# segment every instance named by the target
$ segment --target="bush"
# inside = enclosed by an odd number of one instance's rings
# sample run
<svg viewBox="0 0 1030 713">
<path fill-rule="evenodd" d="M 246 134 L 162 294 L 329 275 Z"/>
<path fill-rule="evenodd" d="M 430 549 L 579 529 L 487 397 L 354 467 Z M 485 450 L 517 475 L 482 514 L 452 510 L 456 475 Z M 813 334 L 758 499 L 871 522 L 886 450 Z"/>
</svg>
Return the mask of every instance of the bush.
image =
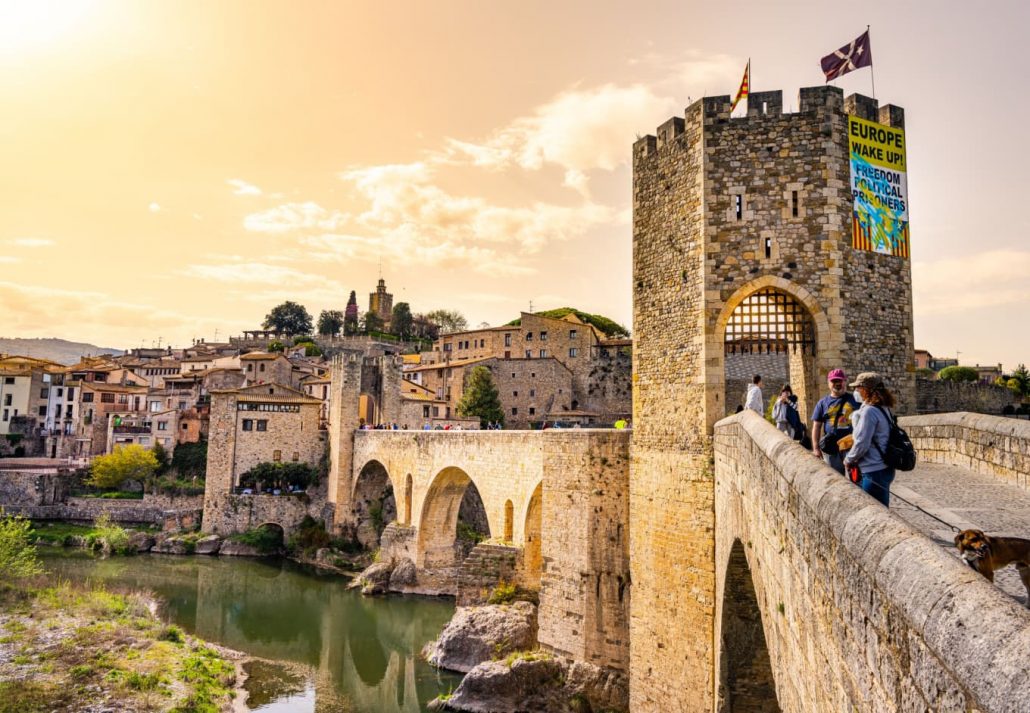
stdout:
<svg viewBox="0 0 1030 713">
<path fill-rule="evenodd" d="M 0 573 L 6 578 L 18 579 L 36 575 L 44 571 L 37 555 L 37 551 L 31 540 L 31 522 L 24 518 L 13 516 L 6 516 L 0 507 Z"/>
<path fill-rule="evenodd" d="M 206 474 L 208 444 L 206 440 L 202 440 L 195 443 L 184 443 L 177 446 L 172 454 L 171 466 L 178 474 L 180 478 L 188 478 L 193 477 L 204 479 Z"/>
<path fill-rule="evenodd" d="M 260 484 L 265 490 L 278 488 L 283 489 L 292 486 L 304 489 L 311 485 L 317 484 L 319 477 L 319 471 L 306 463 L 296 462 L 285 463 L 279 462 L 264 462 L 255 466 L 241 475 L 240 480 L 240 486 L 255 488 Z"/>
<path fill-rule="evenodd" d="M 302 553 L 309 556 L 317 550 L 329 546 L 332 540 L 330 534 L 325 530 L 324 523 L 309 516 L 305 516 L 294 534 L 289 538 L 288 549 L 293 554 Z"/>
<path fill-rule="evenodd" d="M 94 487 L 105 488 L 117 488 L 125 481 L 130 479 L 144 481 L 154 475 L 159 465 L 158 461 L 153 452 L 136 444 L 131 444 L 114 449 L 112 453 L 96 457 L 92 464 L 92 473 L 88 483 Z"/>
<path fill-rule="evenodd" d="M 170 625 L 163 628 L 158 637 L 159 640 L 174 643 L 183 643 L 185 640 L 185 636 L 183 630 L 179 627 L 175 625 Z"/>
<path fill-rule="evenodd" d="M 94 522 L 94 533 L 87 536 L 87 544 L 93 549 L 99 549 L 112 554 L 129 554 L 133 552 L 129 544 L 130 537 L 127 530 L 111 522 L 110 517 L 107 513 L 102 513 Z"/>
<path fill-rule="evenodd" d="M 932 369 L 925 367 L 921 367 L 916 369 L 915 374 L 916 372 L 917 377 L 934 380 L 937 376 L 937 372 Z"/>
<path fill-rule="evenodd" d="M 243 533 L 232 535 L 230 539 L 253 547 L 263 554 L 272 554 L 278 551 L 282 546 L 282 537 L 278 531 L 270 527 L 253 528 Z"/>
<path fill-rule="evenodd" d="M 974 369 L 969 367 L 955 366 L 944 367 L 937 375 L 942 380 L 956 382 L 976 382 L 979 378 L 978 372 Z"/>
<path fill-rule="evenodd" d="M 285 345 L 280 341 L 276 340 L 269 343 L 267 351 L 271 353 L 277 353 L 285 351 Z"/>
<path fill-rule="evenodd" d="M 185 480 L 177 478 L 170 474 L 158 479 L 153 479 L 148 482 L 148 491 L 155 494 L 162 494 L 172 496 L 190 496 L 203 495 L 205 491 L 205 485 L 203 480 Z"/>
</svg>

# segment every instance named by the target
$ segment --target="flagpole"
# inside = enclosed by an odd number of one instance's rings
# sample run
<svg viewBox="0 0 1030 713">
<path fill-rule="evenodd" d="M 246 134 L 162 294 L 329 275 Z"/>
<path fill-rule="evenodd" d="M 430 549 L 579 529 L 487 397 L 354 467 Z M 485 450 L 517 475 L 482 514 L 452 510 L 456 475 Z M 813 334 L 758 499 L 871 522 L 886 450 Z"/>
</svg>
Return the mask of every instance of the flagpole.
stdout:
<svg viewBox="0 0 1030 713">
<path fill-rule="evenodd" d="M 872 97 L 875 101 L 876 98 L 875 85 L 875 75 L 873 63 L 871 61 L 870 66 L 871 73 L 872 93 Z M 867 25 L 867 38 L 868 36 L 867 49 L 871 55 L 871 40 L 870 25 Z"/>
</svg>

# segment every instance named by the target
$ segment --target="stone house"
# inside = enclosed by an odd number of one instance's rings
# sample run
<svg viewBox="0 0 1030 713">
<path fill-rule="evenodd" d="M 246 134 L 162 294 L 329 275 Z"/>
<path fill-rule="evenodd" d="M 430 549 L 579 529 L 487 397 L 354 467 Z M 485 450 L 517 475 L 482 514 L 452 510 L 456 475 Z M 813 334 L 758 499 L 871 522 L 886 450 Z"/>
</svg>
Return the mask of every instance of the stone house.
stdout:
<svg viewBox="0 0 1030 713">
<path fill-rule="evenodd" d="M 262 384 L 267 383 L 293 385 L 293 365 L 282 353 L 256 352 L 250 352 L 240 357 L 241 367 L 248 384 Z"/>
<path fill-rule="evenodd" d="M 106 452 L 111 453 L 118 447 L 134 444 L 149 449 L 159 444 L 170 454 L 180 442 L 185 442 L 179 438 L 179 424 L 181 413 L 177 410 L 172 409 L 157 413 L 143 412 L 131 412 L 124 414 L 111 414 L 108 420 L 108 428 Z"/>
<path fill-rule="evenodd" d="M 115 414 L 141 414 L 146 412 L 148 388 L 144 385 L 107 383 L 99 382 L 77 382 L 76 402 L 74 409 L 76 416 L 75 443 L 71 455 L 82 458 L 107 452 L 109 422 Z"/>
<path fill-rule="evenodd" d="M 324 432 L 321 425 L 322 402 L 290 387 L 275 383 L 262 383 L 237 389 L 212 391 L 207 474 L 207 487 L 209 491 L 225 494 L 232 492 L 239 483 L 239 476 L 259 464 L 266 462 L 303 462 L 318 467 L 324 453 Z"/>
</svg>

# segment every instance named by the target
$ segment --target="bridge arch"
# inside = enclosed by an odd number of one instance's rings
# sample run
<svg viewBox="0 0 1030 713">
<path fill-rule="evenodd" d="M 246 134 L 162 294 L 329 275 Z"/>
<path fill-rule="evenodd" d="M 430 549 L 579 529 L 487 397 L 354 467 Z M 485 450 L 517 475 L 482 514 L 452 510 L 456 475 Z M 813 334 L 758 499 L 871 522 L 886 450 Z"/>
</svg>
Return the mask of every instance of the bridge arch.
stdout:
<svg viewBox="0 0 1030 713">
<path fill-rule="evenodd" d="M 449 466 L 439 471 L 430 484 L 423 499 L 418 528 L 417 565 L 425 570 L 446 570 L 458 566 L 475 543 L 469 541 L 469 537 L 489 538 L 492 530 L 482 498 L 477 487 L 468 473 L 459 467 Z M 462 523 L 462 530 L 466 537 L 459 538 L 459 519 Z"/>
<path fill-rule="evenodd" d="M 708 425 L 733 412 L 743 401 L 743 396 L 752 375 L 758 372 L 764 376 L 764 396 L 767 404 L 783 383 L 790 383 L 799 400 L 798 407 L 805 423 L 820 394 L 822 380 L 839 357 L 839 340 L 832 340 L 828 315 L 811 291 L 784 278 L 767 275 L 750 281 L 738 289 L 725 301 L 709 336 L 709 383 L 714 387 L 709 395 Z"/>
<path fill-rule="evenodd" d="M 542 481 L 534 489 L 527 504 L 524 521 L 523 578 L 526 586 L 531 589 L 539 589 L 541 583 L 543 562 L 542 551 L 542 524 L 543 520 L 542 499 Z"/>
<path fill-rule="evenodd" d="M 373 550 L 379 547 L 381 535 L 386 526 L 397 519 L 397 508 L 393 482 L 385 465 L 380 460 L 372 459 L 363 465 L 355 478 L 351 500 L 355 534 L 360 544 L 367 549 Z"/>
<path fill-rule="evenodd" d="M 725 573 L 722 607 L 717 713 L 779 713 L 781 709 L 778 702 L 774 677 L 760 608 L 750 565 L 741 539 L 735 539 L 732 545 Z"/>
</svg>

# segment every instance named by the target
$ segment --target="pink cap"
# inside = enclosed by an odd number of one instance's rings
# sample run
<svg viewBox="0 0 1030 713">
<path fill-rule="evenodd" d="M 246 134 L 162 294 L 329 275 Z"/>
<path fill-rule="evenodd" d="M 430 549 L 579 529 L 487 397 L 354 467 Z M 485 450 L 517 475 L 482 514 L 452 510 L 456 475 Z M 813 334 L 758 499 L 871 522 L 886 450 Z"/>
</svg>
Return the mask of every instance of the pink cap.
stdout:
<svg viewBox="0 0 1030 713">
<path fill-rule="evenodd" d="M 846 375 L 844 370 L 838 368 L 830 371 L 826 380 L 830 381 L 839 380 L 846 381 Z"/>
</svg>

